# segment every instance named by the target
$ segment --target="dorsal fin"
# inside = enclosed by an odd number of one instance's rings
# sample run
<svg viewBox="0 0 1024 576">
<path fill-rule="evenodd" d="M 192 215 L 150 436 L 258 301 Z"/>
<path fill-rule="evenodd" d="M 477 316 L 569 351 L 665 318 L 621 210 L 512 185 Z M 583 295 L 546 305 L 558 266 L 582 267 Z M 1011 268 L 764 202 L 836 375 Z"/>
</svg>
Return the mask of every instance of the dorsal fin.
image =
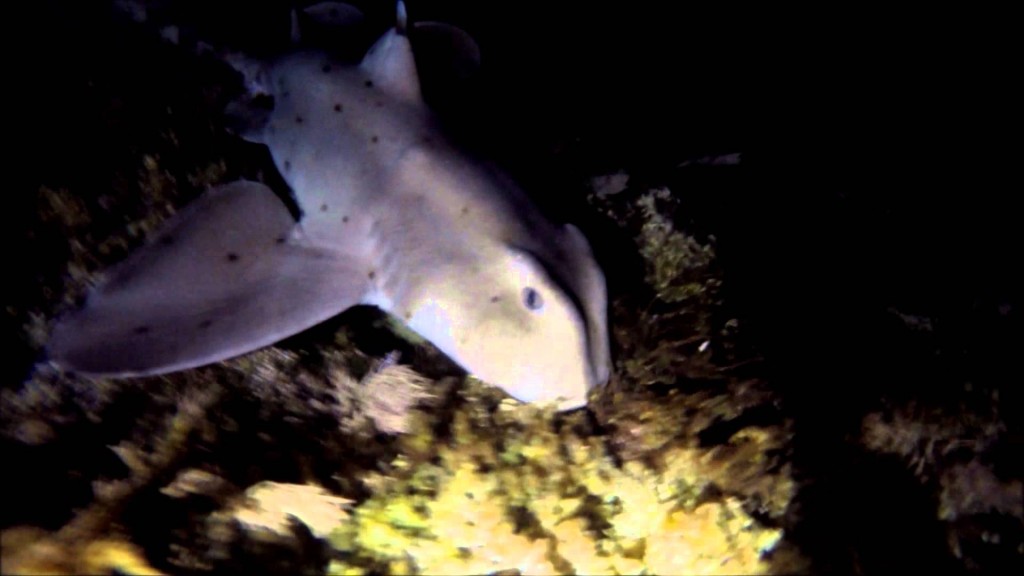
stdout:
<svg viewBox="0 0 1024 576">
<path fill-rule="evenodd" d="M 301 41 L 301 36 L 302 36 L 298 18 L 298 12 L 294 7 L 290 12 L 290 37 L 292 45 L 298 45 Z"/>
<path fill-rule="evenodd" d="M 324 1 L 306 7 L 302 10 L 302 14 L 314 23 L 321 26 L 329 26 L 337 29 L 349 27 L 361 24 L 365 18 L 362 11 L 353 5 L 342 2 Z"/>
<path fill-rule="evenodd" d="M 474 39 L 465 31 L 451 24 L 432 21 L 417 21 L 409 25 L 409 35 L 414 46 L 423 97 L 436 111 L 457 110 L 472 99 L 478 89 L 479 71 L 481 67 L 481 51 Z"/>
<path fill-rule="evenodd" d="M 431 69 L 445 71 L 445 76 L 462 81 L 474 75 L 481 66 L 481 52 L 477 43 L 466 31 L 447 23 L 431 21 L 420 21 L 413 24 L 411 33 L 417 45 L 417 56 L 422 64 L 425 56 Z"/>
<path fill-rule="evenodd" d="M 406 33 L 406 10 L 403 2 L 399 0 L 396 12 L 396 26 L 383 35 L 369 50 L 360 65 L 376 87 L 402 100 L 413 103 L 422 102 L 422 98 L 416 64 L 409 39 Z"/>
<path fill-rule="evenodd" d="M 360 9 L 348 3 L 335 1 L 323 1 L 300 9 L 292 9 L 292 45 L 327 51 L 347 59 L 358 52 L 361 56 L 365 46 L 362 40 L 365 16 Z"/>
</svg>

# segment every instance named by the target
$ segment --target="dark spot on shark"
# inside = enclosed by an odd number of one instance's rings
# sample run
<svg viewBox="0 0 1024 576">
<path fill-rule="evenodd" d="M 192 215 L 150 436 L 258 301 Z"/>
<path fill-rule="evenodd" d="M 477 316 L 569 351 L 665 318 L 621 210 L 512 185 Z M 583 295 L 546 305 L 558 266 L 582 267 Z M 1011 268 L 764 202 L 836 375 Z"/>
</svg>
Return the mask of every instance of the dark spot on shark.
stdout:
<svg viewBox="0 0 1024 576">
<path fill-rule="evenodd" d="M 412 320 L 411 319 L 413 315 L 411 311 L 410 310 L 406 310 L 403 315 L 403 316 L 406 321 Z"/>
<path fill-rule="evenodd" d="M 322 67 L 322 71 L 325 73 L 329 73 L 331 70 L 331 65 L 329 64 L 324 64 Z"/>
<path fill-rule="evenodd" d="M 379 107 L 383 107 L 384 104 L 382 100 L 376 100 L 374 103 L 376 107 L 381 108 Z"/>
<path fill-rule="evenodd" d="M 275 243 L 279 245 L 281 245 L 285 243 L 286 242 L 286 238 L 282 236 L 275 238 Z"/>
<path fill-rule="evenodd" d="M 339 114 L 342 110 L 342 106 L 340 103 L 336 103 L 333 108 L 335 112 L 339 112 Z"/>
<path fill-rule="evenodd" d="M 343 223 L 347 223 L 349 222 L 349 218 L 346 214 L 346 216 L 342 216 L 342 219 L 341 219 Z"/>
<path fill-rule="evenodd" d="M 291 170 L 291 165 L 290 161 L 286 160 L 285 160 L 283 164 L 284 169 L 286 172 Z"/>
<path fill-rule="evenodd" d="M 199 322 L 198 327 L 200 329 L 206 329 L 210 327 L 212 325 L 213 321 L 209 319 Z"/>
<path fill-rule="evenodd" d="M 141 335 L 149 333 L 151 330 L 150 326 L 142 325 L 134 328 L 133 331 L 134 334 Z"/>
<path fill-rule="evenodd" d="M 468 206 L 463 206 L 460 211 L 462 215 L 467 215 L 469 214 L 469 210 Z"/>
<path fill-rule="evenodd" d="M 374 270 L 370 270 L 368 274 L 368 278 L 371 280 L 375 279 L 376 275 L 376 273 Z"/>
<path fill-rule="evenodd" d="M 282 98 L 286 98 L 290 97 L 290 91 L 286 90 L 282 92 Z"/>
<path fill-rule="evenodd" d="M 372 80 L 367 80 L 364 82 L 364 86 L 368 88 L 373 88 L 373 84 Z"/>
<path fill-rule="evenodd" d="M 235 262 L 239 260 L 240 256 L 236 253 L 232 252 L 228 252 L 226 256 L 227 261 L 231 262 Z"/>
<path fill-rule="evenodd" d="M 301 115 L 297 115 L 295 119 L 295 121 L 298 125 L 299 124 L 303 123 L 303 118 Z"/>
<path fill-rule="evenodd" d="M 320 209 L 321 212 L 327 212 L 329 208 L 329 206 L 325 203 L 323 204 L 321 204 Z"/>
<path fill-rule="evenodd" d="M 490 302 L 493 303 L 500 301 L 501 297 L 497 295 L 490 297 Z"/>
<path fill-rule="evenodd" d="M 371 137 L 371 142 L 374 143 L 378 143 L 379 139 L 378 136 L 375 135 Z"/>
</svg>

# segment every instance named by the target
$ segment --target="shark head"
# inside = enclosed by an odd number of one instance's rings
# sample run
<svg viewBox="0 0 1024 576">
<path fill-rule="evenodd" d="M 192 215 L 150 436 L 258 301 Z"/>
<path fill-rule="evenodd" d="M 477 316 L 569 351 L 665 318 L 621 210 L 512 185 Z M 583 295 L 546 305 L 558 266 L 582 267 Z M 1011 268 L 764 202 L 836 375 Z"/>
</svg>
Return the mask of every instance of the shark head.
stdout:
<svg viewBox="0 0 1024 576">
<path fill-rule="evenodd" d="M 515 399 L 529 403 L 554 403 L 560 411 L 586 405 L 588 392 L 607 377 L 606 370 L 595 366 L 590 351 L 596 343 L 590 341 L 587 318 L 572 292 L 565 289 L 548 271 L 542 261 L 529 252 L 509 247 L 478 270 L 471 285 L 465 284 L 465 272 L 459 282 L 435 288 L 412 313 L 408 321 L 409 326 L 429 339 L 476 378 L 499 387 Z"/>
</svg>

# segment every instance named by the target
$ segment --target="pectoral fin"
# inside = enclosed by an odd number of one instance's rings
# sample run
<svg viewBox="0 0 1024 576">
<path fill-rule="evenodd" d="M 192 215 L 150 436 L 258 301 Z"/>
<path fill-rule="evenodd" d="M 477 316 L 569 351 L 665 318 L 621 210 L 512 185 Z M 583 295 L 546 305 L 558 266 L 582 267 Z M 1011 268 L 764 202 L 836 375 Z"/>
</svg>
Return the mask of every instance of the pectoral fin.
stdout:
<svg viewBox="0 0 1024 576">
<path fill-rule="evenodd" d="M 110 271 L 105 282 L 91 293 L 83 309 L 60 320 L 52 333 L 49 349 L 50 358 L 65 369 L 89 374 L 119 376 L 157 374 L 209 364 L 261 348 L 318 323 L 362 301 L 369 288 L 364 266 L 343 254 L 321 250 L 305 244 L 287 207 L 263 184 L 241 180 L 210 191 L 170 220 L 153 240 Z"/>
</svg>

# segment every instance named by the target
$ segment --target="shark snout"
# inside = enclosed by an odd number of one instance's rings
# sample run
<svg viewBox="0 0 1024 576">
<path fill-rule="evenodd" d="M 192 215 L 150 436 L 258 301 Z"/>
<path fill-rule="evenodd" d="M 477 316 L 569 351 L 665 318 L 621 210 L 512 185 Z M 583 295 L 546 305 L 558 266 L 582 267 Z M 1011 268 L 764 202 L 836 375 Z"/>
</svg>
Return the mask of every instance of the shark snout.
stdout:
<svg viewBox="0 0 1024 576">
<path fill-rule="evenodd" d="M 531 366 L 516 382 L 509 382 L 505 385 L 498 383 L 507 393 L 521 402 L 546 404 L 554 403 L 559 411 L 567 411 L 586 405 L 589 391 L 596 386 L 596 379 L 589 365 L 574 365 L 564 364 L 560 366 Z"/>
</svg>

